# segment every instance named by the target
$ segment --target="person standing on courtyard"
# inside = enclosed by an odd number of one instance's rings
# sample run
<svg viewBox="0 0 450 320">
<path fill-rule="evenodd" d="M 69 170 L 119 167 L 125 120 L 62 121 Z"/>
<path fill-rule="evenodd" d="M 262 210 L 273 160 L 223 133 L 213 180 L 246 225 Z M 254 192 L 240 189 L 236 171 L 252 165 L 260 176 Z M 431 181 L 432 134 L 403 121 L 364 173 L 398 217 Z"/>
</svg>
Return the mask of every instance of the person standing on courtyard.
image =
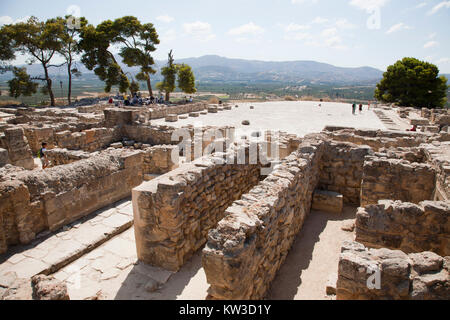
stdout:
<svg viewBox="0 0 450 320">
<path fill-rule="evenodd" d="M 356 111 L 356 106 L 355 102 L 352 106 L 352 114 L 355 115 Z"/>
<path fill-rule="evenodd" d="M 363 106 L 361 103 L 359 106 L 359 113 L 361 114 L 363 110 Z"/>
</svg>

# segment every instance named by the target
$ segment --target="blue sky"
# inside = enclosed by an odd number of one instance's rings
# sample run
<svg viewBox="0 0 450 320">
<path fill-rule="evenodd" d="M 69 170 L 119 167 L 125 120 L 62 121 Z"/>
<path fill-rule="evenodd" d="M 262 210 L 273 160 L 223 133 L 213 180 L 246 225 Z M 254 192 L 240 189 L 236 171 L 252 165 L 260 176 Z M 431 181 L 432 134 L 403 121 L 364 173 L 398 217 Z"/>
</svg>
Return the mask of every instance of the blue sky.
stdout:
<svg viewBox="0 0 450 320">
<path fill-rule="evenodd" d="M 208 54 L 215 54 L 231 58 L 240 58 L 272 61 L 313 60 L 346 67 L 371 66 L 384 70 L 389 65 L 405 56 L 410 56 L 436 63 L 443 73 L 450 73 L 450 1 L 434 0 L 225 0 L 170 0 L 160 1 L 130 0 L 126 1 L 74 0 L 7 1 L 1 0 L 0 5 L 0 24 L 13 23 L 32 15 L 42 19 L 71 14 L 84 16 L 93 24 L 127 15 L 137 16 L 141 21 L 154 23 L 162 41 L 154 55 L 158 59 L 165 59 L 169 50 L 174 49 L 175 58 L 197 57 Z"/>
</svg>

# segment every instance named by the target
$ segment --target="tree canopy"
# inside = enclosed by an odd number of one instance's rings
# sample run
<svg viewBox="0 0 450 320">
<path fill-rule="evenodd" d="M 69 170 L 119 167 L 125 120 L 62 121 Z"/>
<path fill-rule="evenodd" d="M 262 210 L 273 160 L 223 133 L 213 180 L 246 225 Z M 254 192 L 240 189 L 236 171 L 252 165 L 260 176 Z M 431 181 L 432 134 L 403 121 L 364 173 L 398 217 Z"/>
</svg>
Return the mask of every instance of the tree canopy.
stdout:
<svg viewBox="0 0 450 320">
<path fill-rule="evenodd" d="M 32 81 L 30 77 L 27 73 L 25 68 L 20 68 L 14 67 L 12 71 L 14 75 L 13 79 L 8 81 L 9 89 L 11 97 L 17 98 L 21 96 L 30 96 L 37 92 L 38 84 Z"/>
<path fill-rule="evenodd" d="M 12 52 L 15 59 L 16 52 L 31 56 L 29 63 L 39 61 L 44 70 L 44 77 L 37 77 L 32 79 L 46 81 L 46 91 L 49 94 L 52 106 L 55 106 L 55 98 L 52 89 L 52 81 L 49 75 L 49 68 L 52 67 L 51 62 L 55 55 L 61 47 L 61 43 L 59 39 L 63 30 L 63 26 L 59 23 L 57 19 L 49 19 L 44 22 L 39 21 L 36 17 L 31 17 L 28 21 L 10 25 L 3 26 L 0 33 L 3 34 L 3 39 L 9 39 L 8 47 L 1 50 L 4 54 L 11 56 Z"/>
<path fill-rule="evenodd" d="M 448 86 L 447 85 L 447 80 L 444 76 L 439 77 L 439 68 L 433 64 L 413 58 L 405 58 L 398 61 L 393 65 L 389 66 L 382 79 L 377 85 L 375 92 L 375 98 L 383 102 L 392 103 L 396 103 L 403 106 L 423 107 L 432 108 L 440 108 L 445 105 Z"/>
<path fill-rule="evenodd" d="M 182 65 L 178 65 L 178 87 L 184 92 L 190 94 L 196 93 L 198 91 L 195 87 L 195 77 L 191 67 L 190 66 L 185 64 L 180 64 Z"/>
<path fill-rule="evenodd" d="M 176 64 L 174 62 L 173 54 L 173 50 L 171 50 L 168 55 L 168 62 L 166 66 L 161 69 L 161 73 L 163 77 L 163 81 L 157 84 L 158 89 L 165 92 L 166 94 L 166 101 L 170 101 L 170 93 L 171 93 L 175 90 L 176 86 L 176 82 L 177 68 Z"/>
<path fill-rule="evenodd" d="M 117 32 L 117 36 L 114 40 L 114 43 L 122 46 L 120 49 L 120 55 L 123 59 L 123 62 L 129 67 L 140 66 L 140 73 L 135 77 L 139 80 L 147 82 L 147 87 L 150 95 L 153 95 L 150 77 L 150 74 L 155 74 L 156 70 L 152 67 L 155 63 L 151 53 L 156 50 L 156 46 L 160 43 L 158 35 L 152 23 L 142 24 L 137 18 L 130 16 L 126 16 L 115 20 L 113 26 Z"/>
<path fill-rule="evenodd" d="M 110 20 L 108 20 L 103 22 L 96 27 L 92 25 L 88 25 L 82 28 L 80 35 L 81 37 L 80 46 L 83 51 L 81 62 L 90 70 L 94 70 L 94 72 L 101 80 L 105 82 L 105 92 L 110 92 L 113 86 L 118 85 L 120 92 L 124 93 L 130 88 L 130 81 L 121 68 L 114 55 L 111 51 L 111 47 L 118 34 L 114 27 L 114 23 Z"/>
</svg>

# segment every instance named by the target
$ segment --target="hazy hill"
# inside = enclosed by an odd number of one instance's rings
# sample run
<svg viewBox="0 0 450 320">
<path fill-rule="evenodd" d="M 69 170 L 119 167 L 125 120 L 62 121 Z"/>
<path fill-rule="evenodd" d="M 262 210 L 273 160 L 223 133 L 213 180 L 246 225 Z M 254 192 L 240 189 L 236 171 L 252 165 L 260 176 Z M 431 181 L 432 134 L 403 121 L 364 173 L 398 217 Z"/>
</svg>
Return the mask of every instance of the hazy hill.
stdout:
<svg viewBox="0 0 450 320">
<path fill-rule="evenodd" d="M 230 82 L 236 81 L 255 82 L 283 82 L 306 83 L 330 83 L 353 84 L 374 84 L 380 80 L 382 76 L 382 71 L 369 67 L 350 68 L 338 67 L 328 64 L 311 61 L 272 62 L 240 59 L 231 59 L 214 55 L 208 55 L 197 58 L 180 59 L 175 63 L 186 63 L 192 66 L 197 80 L 204 82 L 219 82 L 223 81 Z M 43 74 L 41 65 L 32 65 L 27 67 L 29 73 L 34 76 Z M 51 75 L 60 78 L 65 78 L 66 74 L 65 68 L 51 68 Z M 78 67 L 86 76 L 92 73 L 79 62 Z M 127 72 L 134 74 L 138 73 L 138 68 L 129 68 L 123 65 L 123 69 Z M 165 65 L 166 61 L 155 61 L 158 69 Z M 160 76 L 159 73 L 152 78 L 159 81 Z"/>
</svg>

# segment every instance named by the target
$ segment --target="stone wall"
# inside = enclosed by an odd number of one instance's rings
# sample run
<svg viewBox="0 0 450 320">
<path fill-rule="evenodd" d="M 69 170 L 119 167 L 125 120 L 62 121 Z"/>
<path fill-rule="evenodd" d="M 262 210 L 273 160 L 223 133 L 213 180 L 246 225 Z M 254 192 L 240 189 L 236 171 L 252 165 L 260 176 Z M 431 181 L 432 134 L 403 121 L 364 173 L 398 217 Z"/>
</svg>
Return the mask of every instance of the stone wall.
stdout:
<svg viewBox="0 0 450 320">
<path fill-rule="evenodd" d="M 190 104 L 171 106 L 164 106 L 158 105 L 160 106 L 151 107 L 149 110 L 150 115 L 150 119 L 157 119 L 164 118 L 169 114 L 177 114 L 175 115 L 183 114 L 187 114 L 193 112 L 197 112 L 205 110 L 208 106 L 204 103 L 193 103 L 195 104 Z"/>
<path fill-rule="evenodd" d="M 8 151 L 5 149 L 0 148 L 0 167 L 2 167 L 9 163 L 9 158 Z"/>
<path fill-rule="evenodd" d="M 86 130 L 81 132 L 77 132 L 73 133 L 69 131 L 65 131 L 59 132 L 55 134 L 55 141 L 56 145 L 60 148 L 64 148 L 72 150 L 80 150 L 92 152 L 108 147 L 112 143 L 117 142 L 122 140 L 121 131 L 117 128 L 93 128 L 95 129 Z"/>
<path fill-rule="evenodd" d="M 178 166 L 179 161 L 178 157 L 179 151 L 177 146 L 169 145 L 163 145 L 159 146 L 154 146 L 149 148 L 145 150 L 143 162 L 143 174 L 164 174 L 170 172 Z M 176 155 L 173 162 L 172 158 L 172 154 Z"/>
<path fill-rule="evenodd" d="M 224 156 L 236 155 L 236 150 L 230 150 L 228 154 L 217 154 L 203 157 L 191 163 L 187 163 L 172 171 L 149 182 L 144 183 L 133 190 L 133 202 L 135 233 L 138 258 L 142 261 L 169 270 L 176 271 L 198 250 L 203 246 L 207 239 L 208 231 L 214 227 L 223 218 L 227 207 L 258 183 L 260 175 L 260 165 L 240 165 L 224 163 Z"/>
<path fill-rule="evenodd" d="M 68 164 L 84 159 L 88 159 L 91 155 L 90 153 L 84 152 L 80 150 L 76 151 L 64 149 L 56 148 L 54 149 L 48 149 L 45 154 L 50 163 L 50 167 L 58 166 Z"/>
<path fill-rule="evenodd" d="M 239 200 L 234 202 L 226 211 L 224 219 L 220 221 L 215 229 L 210 231 L 207 244 L 203 251 L 202 261 L 208 282 L 211 286 L 208 292 L 211 299 L 263 299 L 277 272 L 283 263 L 310 210 L 312 195 L 318 182 L 319 164 L 324 145 L 322 141 L 310 139 L 301 144 L 298 151 L 287 157 L 265 180 L 261 182 Z"/>
<path fill-rule="evenodd" d="M 424 153 L 428 163 L 432 165 L 436 170 L 436 180 L 435 191 L 433 199 L 438 200 L 446 201 L 450 200 L 450 142 L 444 142 L 440 143 L 422 145 L 422 149 Z"/>
<path fill-rule="evenodd" d="M 379 200 L 390 199 L 416 203 L 425 200 L 432 200 L 435 187 L 436 172 L 433 166 L 426 164 L 412 163 L 406 160 L 396 159 L 389 159 L 385 157 L 367 157 L 363 169 L 363 174 L 361 188 L 361 206 L 365 206 L 369 204 L 377 204 Z"/>
<path fill-rule="evenodd" d="M 350 143 L 342 143 L 330 141 L 326 145 L 326 150 L 323 154 L 320 165 L 320 180 L 318 188 L 324 190 L 337 192 L 343 195 L 345 203 L 356 205 L 360 204 L 361 181 L 363 174 L 363 167 L 366 155 L 374 154 L 369 146 L 360 146 Z"/>
<path fill-rule="evenodd" d="M 352 143 L 359 145 L 366 145 L 371 147 L 374 151 L 378 151 L 382 148 L 412 147 L 416 147 L 423 143 L 426 143 L 438 137 L 439 135 L 412 132 L 390 131 L 386 131 L 366 129 L 355 129 L 351 128 L 327 126 L 322 133 L 326 134 L 331 140 Z"/>
<path fill-rule="evenodd" d="M 31 150 L 28 144 L 26 137 L 24 136 L 24 132 L 22 128 L 11 128 L 5 130 L 4 134 L 0 140 L 0 146 L 8 151 L 9 161 L 11 164 L 31 170 L 34 168 L 34 162 Z"/>
<path fill-rule="evenodd" d="M 376 205 L 369 205 L 363 208 L 359 208 L 356 217 L 356 241 L 360 242 L 371 247 L 386 247 L 392 249 L 398 249 L 407 253 L 411 253 L 425 251 L 433 251 L 440 255 L 445 256 L 450 255 L 450 202 L 438 202 L 426 201 L 422 202 L 418 205 L 411 203 L 404 203 L 399 201 L 385 200 Z"/>
<path fill-rule="evenodd" d="M 123 135 L 133 140 L 152 145 L 172 145 L 177 143 L 172 140 L 172 134 L 176 129 L 172 127 L 164 126 L 140 125 L 139 126 L 133 125 L 125 125 L 123 129 Z"/>
<path fill-rule="evenodd" d="M 91 213 L 98 209 L 129 196 L 132 188 L 142 183 L 142 151 L 132 151 L 114 150 L 66 165 L 56 167 L 43 171 L 20 171 L 4 178 L 0 185 L 0 241 L 1 253 L 5 252 L 7 245 L 26 244 L 32 241 L 39 232 L 46 230 L 55 230 L 65 225 Z"/>
<path fill-rule="evenodd" d="M 431 252 L 414 253 L 408 255 L 401 251 L 394 251 L 387 249 L 367 249 L 362 244 L 355 242 L 344 242 L 339 262 L 337 288 L 337 300 L 450 300 L 450 257 L 443 258 Z M 378 274 L 380 281 L 376 280 Z"/>
</svg>

